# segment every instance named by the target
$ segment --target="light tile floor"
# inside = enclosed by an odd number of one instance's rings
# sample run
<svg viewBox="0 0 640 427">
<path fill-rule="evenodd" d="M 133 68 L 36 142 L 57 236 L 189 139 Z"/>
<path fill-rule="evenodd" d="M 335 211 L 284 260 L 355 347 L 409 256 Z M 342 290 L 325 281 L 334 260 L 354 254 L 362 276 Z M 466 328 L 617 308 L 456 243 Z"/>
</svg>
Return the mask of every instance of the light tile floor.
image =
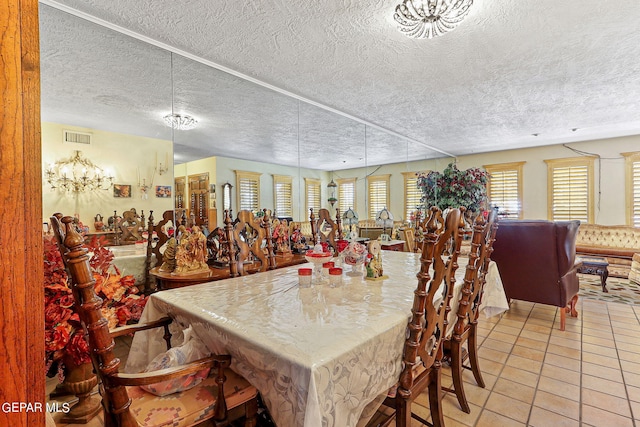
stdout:
<svg viewBox="0 0 640 427">
<path fill-rule="evenodd" d="M 579 300 L 579 318 L 567 317 L 566 332 L 559 331 L 559 310 L 554 307 L 513 300 L 510 310 L 500 318 L 480 319 L 480 333 L 481 337 L 480 362 L 486 385 L 484 389 L 476 386 L 471 372 L 465 372 L 465 391 L 471 407 L 471 414 L 462 413 L 454 394 L 446 394 L 443 399 L 446 426 L 504 427 L 517 426 L 553 427 L 572 426 L 614 427 L 640 426 L 640 306 L 635 306 L 591 300 Z M 428 397 L 423 394 L 417 398 L 413 406 L 413 411 L 423 417 L 429 419 Z M 449 369 L 443 370 L 443 385 L 451 386 L 452 382 Z M 101 426 L 100 419 L 95 419 L 88 427 Z M 414 421 L 414 426 L 421 425 Z"/>
</svg>

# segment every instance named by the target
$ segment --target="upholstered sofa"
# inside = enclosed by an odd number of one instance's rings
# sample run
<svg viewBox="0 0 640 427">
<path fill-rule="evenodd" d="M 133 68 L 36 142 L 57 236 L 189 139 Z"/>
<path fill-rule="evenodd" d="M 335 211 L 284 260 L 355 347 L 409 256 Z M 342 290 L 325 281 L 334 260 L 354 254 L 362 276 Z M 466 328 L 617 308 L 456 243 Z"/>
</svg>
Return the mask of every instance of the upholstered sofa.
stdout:
<svg viewBox="0 0 640 427">
<path fill-rule="evenodd" d="M 576 251 L 578 256 L 582 255 L 597 256 L 605 258 L 609 264 L 608 270 L 609 276 L 625 278 L 629 278 L 629 272 L 631 267 L 633 255 L 640 252 L 640 228 L 628 226 L 612 226 L 582 223 L 579 229 L 576 244 Z"/>
</svg>

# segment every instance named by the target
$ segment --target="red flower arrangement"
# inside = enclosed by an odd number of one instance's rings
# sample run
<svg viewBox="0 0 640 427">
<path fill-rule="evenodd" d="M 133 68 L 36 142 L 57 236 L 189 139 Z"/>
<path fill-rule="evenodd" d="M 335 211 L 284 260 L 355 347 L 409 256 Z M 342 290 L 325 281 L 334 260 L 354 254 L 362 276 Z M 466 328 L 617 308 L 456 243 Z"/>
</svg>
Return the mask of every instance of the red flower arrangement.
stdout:
<svg viewBox="0 0 640 427">
<path fill-rule="evenodd" d="M 79 317 L 74 306 L 74 298 L 57 244 L 53 238 L 45 237 L 44 242 L 45 329 L 46 372 L 52 376 L 57 372 L 62 381 L 65 364 L 79 365 L 90 362 L 89 349 Z M 121 276 L 120 272 L 112 262 L 114 257 L 113 253 L 105 247 L 103 238 L 94 237 L 87 246 L 91 254 L 90 265 L 95 281 L 95 293 L 104 300 L 102 311 L 104 317 L 108 320 L 110 328 L 137 322 L 147 301 L 147 297 L 137 295 L 139 291 L 132 275 Z"/>
</svg>

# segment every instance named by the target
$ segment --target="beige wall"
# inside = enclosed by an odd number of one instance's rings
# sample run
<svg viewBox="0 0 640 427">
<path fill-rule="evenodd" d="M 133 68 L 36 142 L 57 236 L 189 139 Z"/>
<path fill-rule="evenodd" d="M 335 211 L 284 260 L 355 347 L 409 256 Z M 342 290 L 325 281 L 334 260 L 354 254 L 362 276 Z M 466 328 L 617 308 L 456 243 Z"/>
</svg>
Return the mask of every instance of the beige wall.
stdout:
<svg viewBox="0 0 640 427">
<path fill-rule="evenodd" d="M 173 207 L 173 198 L 155 198 L 155 185 L 173 185 L 172 141 L 156 139 L 43 122 L 42 127 L 42 158 L 43 172 L 50 163 L 73 156 L 74 150 L 80 150 L 84 156 L 101 168 L 111 171 L 115 178 L 114 183 L 132 185 L 132 198 L 114 198 L 112 189 L 78 193 L 64 193 L 57 190 L 52 192 L 43 175 L 43 222 L 48 222 L 48 217 L 55 212 L 61 212 L 67 215 L 79 214 L 81 221 L 93 231 L 94 216 L 101 214 L 106 220 L 116 210 L 120 216 L 124 211 L 135 208 L 139 213 L 144 210 L 146 217 L 151 209 L 158 214 Z M 63 133 L 64 129 L 92 133 L 92 141 L 91 145 L 63 143 Z M 146 200 L 141 198 L 141 193 L 138 186 L 138 176 L 151 186 Z M 157 162 L 167 163 L 165 159 L 169 158 L 169 170 L 161 175 L 154 173 L 157 154 Z"/>
<path fill-rule="evenodd" d="M 595 193 L 594 197 L 595 209 L 595 222 L 599 224 L 612 225 L 624 224 L 626 220 L 625 211 L 625 191 L 624 160 L 620 153 L 640 150 L 640 135 L 567 144 L 568 148 L 562 145 L 558 145 L 516 150 L 510 150 L 464 156 L 457 158 L 459 168 L 480 167 L 486 164 L 490 164 L 525 161 L 523 169 L 523 209 L 525 219 L 547 219 L 547 167 L 544 160 L 580 156 L 570 148 L 600 156 L 600 161 L 595 162 Z M 360 218 L 366 218 L 366 175 L 373 175 L 391 174 L 391 198 L 389 208 L 397 220 L 403 216 L 404 209 L 403 172 L 430 169 L 442 171 L 450 159 L 439 159 L 430 161 L 406 162 L 381 166 L 378 170 L 374 167 L 339 171 L 334 175 L 341 178 L 357 177 L 357 210 Z"/>
</svg>

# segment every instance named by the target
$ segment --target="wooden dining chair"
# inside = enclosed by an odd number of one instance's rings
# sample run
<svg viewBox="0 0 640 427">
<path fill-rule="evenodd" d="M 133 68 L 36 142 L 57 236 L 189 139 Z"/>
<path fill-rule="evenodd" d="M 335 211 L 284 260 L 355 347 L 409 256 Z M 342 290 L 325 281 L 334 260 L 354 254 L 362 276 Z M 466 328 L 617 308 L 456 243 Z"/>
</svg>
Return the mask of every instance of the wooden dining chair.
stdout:
<svg viewBox="0 0 640 427">
<path fill-rule="evenodd" d="M 230 276 L 235 277 L 249 274 L 249 272 L 245 267 L 245 263 L 251 255 L 260 261 L 260 267 L 258 271 L 268 271 L 270 264 L 262 248 L 263 243 L 266 238 L 266 231 L 262 224 L 262 220 L 255 218 L 253 212 L 246 210 L 239 211 L 236 219 L 232 220 L 230 211 L 225 209 L 225 218 L 224 220 L 229 248 L 229 258 Z"/>
<path fill-rule="evenodd" d="M 337 248 L 336 241 L 339 237 L 338 232 L 339 226 L 333 219 L 328 209 L 324 208 L 319 209 L 316 217 L 311 207 L 310 212 L 310 218 L 313 243 L 316 244 L 326 242 L 334 253 L 337 253 Z"/>
<path fill-rule="evenodd" d="M 403 368 L 395 391 L 391 391 L 384 401 L 383 406 L 369 422 L 367 426 L 389 426 L 394 419 L 396 427 L 410 427 L 412 417 L 424 424 L 440 427 L 444 426 L 444 419 L 441 402 L 442 393 L 441 381 L 442 340 L 444 336 L 444 326 L 449 286 L 455 284 L 455 272 L 458 267 L 457 260 L 462 237 L 461 217 L 461 209 L 451 209 L 444 220 L 439 208 L 431 207 L 429 218 L 420 225 L 425 227 L 425 239 L 422 245 L 421 264 L 411 312 L 411 318 L 408 324 L 402 358 Z M 412 402 L 426 389 L 428 393 L 432 424 L 411 411 Z"/>
<path fill-rule="evenodd" d="M 168 349 L 170 345 L 169 323 L 172 319 L 166 318 L 146 324 L 131 325 L 111 330 L 101 311 L 102 301 L 94 291 L 95 282 L 89 264 L 89 257 L 83 239 L 72 226 L 73 217 L 58 215 L 51 216 L 51 223 L 67 269 L 74 298 L 74 304 L 87 335 L 90 354 L 97 375 L 100 380 L 105 427 L 164 426 L 189 426 L 211 419 L 216 427 L 227 426 L 231 419 L 245 418 L 244 427 L 256 426 L 257 406 L 257 390 L 243 378 L 228 369 L 232 358 L 228 355 L 213 355 L 181 366 L 137 374 L 119 373 L 120 360 L 114 354 L 114 338 L 158 327 L 163 327 Z M 196 373 L 207 368 L 211 368 L 214 373 L 190 390 L 159 397 L 145 391 L 140 387 Z"/>
<path fill-rule="evenodd" d="M 463 369 L 470 369 L 478 386 L 484 389 L 485 385 L 479 366 L 477 327 L 483 292 L 497 228 L 497 214 L 495 210 L 490 210 L 486 220 L 482 214 L 478 215 L 474 222 L 468 261 L 465 271 L 464 281 L 460 294 L 455 323 L 447 332 L 443 345 L 445 359 L 449 361 L 451 367 L 453 382 L 453 388 L 444 388 L 445 391 L 455 393 L 461 408 L 465 413 L 470 413 L 470 408 L 465 395 L 462 377 Z M 453 298 L 450 288 L 449 302 Z M 469 366 L 463 364 L 468 357 Z M 463 349 L 466 343 L 467 350 Z"/>
</svg>

